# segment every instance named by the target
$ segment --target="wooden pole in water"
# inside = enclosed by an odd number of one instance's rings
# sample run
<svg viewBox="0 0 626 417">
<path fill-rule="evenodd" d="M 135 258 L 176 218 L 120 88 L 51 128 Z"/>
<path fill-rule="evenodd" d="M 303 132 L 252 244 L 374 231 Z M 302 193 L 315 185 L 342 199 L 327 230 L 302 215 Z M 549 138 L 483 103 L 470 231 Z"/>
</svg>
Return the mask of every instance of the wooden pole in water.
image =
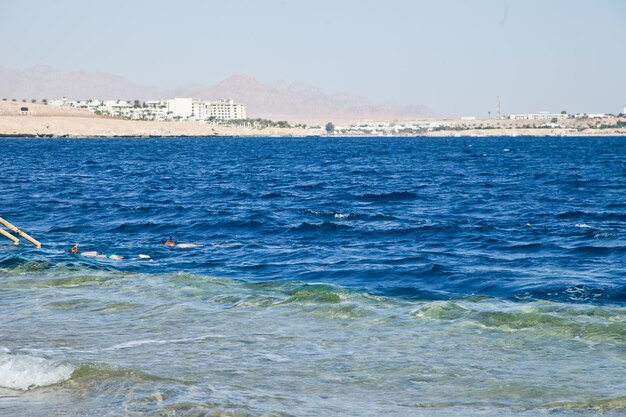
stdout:
<svg viewBox="0 0 626 417">
<path fill-rule="evenodd" d="M 24 238 L 38 248 L 41 248 L 41 243 L 16 227 L 1 217 L 0 218 L 0 223 L 7 227 L 10 230 Z"/>
<path fill-rule="evenodd" d="M 11 240 L 12 240 L 14 245 L 19 245 L 19 239 L 7 232 L 5 230 L 0 228 L 0 235 L 2 235 Z"/>
</svg>

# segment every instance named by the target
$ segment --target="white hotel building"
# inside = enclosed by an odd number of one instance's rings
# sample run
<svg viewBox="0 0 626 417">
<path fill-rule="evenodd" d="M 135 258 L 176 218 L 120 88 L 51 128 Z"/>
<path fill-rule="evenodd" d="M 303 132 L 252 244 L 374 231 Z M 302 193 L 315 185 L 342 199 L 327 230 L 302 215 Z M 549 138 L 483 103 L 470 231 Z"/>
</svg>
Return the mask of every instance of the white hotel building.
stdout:
<svg viewBox="0 0 626 417">
<path fill-rule="evenodd" d="M 247 118 L 245 105 L 236 103 L 231 99 L 226 99 L 213 102 L 200 100 L 192 98 L 173 98 L 165 101 L 165 105 L 168 115 L 174 118 L 204 120 L 211 118 L 222 120 L 238 120 Z"/>
</svg>

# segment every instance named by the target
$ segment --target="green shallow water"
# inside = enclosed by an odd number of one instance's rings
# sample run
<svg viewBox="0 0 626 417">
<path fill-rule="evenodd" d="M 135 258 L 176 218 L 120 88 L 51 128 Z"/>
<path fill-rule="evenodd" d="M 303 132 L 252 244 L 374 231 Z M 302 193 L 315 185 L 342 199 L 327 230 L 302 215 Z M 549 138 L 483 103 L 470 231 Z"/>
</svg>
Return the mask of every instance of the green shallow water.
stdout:
<svg viewBox="0 0 626 417">
<path fill-rule="evenodd" d="M 1 270 L 0 291 L 2 295 L 0 334 L 0 409 L 8 415 L 293 416 L 335 415 L 478 416 L 594 415 L 625 416 L 626 309 L 620 306 L 584 304 L 576 305 L 545 301 L 513 302 L 478 296 L 446 301 L 414 301 L 383 297 L 331 285 L 294 282 L 249 283 L 191 274 L 148 274 L 90 270 L 73 267 L 24 267 Z"/>
</svg>

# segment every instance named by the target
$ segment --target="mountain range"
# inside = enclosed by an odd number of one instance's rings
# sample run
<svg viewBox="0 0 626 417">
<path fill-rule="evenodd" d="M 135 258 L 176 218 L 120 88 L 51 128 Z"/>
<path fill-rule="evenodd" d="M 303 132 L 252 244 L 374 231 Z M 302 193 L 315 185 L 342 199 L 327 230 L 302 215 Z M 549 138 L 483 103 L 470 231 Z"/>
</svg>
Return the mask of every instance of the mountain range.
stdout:
<svg viewBox="0 0 626 417">
<path fill-rule="evenodd" d="M 102 72 L 84 71 L 64 72 L 48 66 L 37 66 L 25 69 L 13 69 L 0 67 L 0 97 L 10 99 L 54 99 L 64 97 L 75 100 L 84 99 L 94 99 L 151 100 L 178 97 L 194 97 L 207 100 L 231 98 L 238 102 L 246 104 L 248 117 L 311 123 L 375 120 L 408 120 L 434 116 L 428 107 L 421 105 L 406 105 L 395 103 L 375 103 L 354 93 L 327 94 L 315 86 L 303 83 L 289 83 L 281 81 L 269 84 L 263 83 L 248 75 L 235 75 L 214 85 L 190 84 L 182 87 L 170 89 L 159 87 L 138 85 L 120 76 Z"/>
</svg>

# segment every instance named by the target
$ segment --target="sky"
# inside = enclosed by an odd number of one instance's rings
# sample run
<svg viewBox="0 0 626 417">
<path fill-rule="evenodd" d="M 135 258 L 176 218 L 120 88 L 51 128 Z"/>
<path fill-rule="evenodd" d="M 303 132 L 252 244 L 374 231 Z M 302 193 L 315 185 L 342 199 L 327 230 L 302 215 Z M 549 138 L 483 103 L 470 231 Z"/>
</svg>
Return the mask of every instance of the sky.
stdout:
<svg viewBox="0 0 626 417">
<path fill-rule="evenodd" d="M 105 2 L 79 0 L 29 1 L 0 0 L 0 66 L 16 69 L 47 64 L 64 71 L 87 70 L 114 73 L 139 84 L 169 87 L 183 86 L 191 83 L 214 84 L 235 74 L 248 74 L 264 82 L 286 81 L 313 84 L 328 93 L 353 92 L 375 101 L 426 105 L 438 114 L 485 117 L 489 111 L 495 114 L 498 96 L 503 114 L 548 111 L 556 112 L 619 113 L 626 105 L 626 0 L 428 0 L 245 0 L 213 1 L 109 0 Z"/>
</svg>

